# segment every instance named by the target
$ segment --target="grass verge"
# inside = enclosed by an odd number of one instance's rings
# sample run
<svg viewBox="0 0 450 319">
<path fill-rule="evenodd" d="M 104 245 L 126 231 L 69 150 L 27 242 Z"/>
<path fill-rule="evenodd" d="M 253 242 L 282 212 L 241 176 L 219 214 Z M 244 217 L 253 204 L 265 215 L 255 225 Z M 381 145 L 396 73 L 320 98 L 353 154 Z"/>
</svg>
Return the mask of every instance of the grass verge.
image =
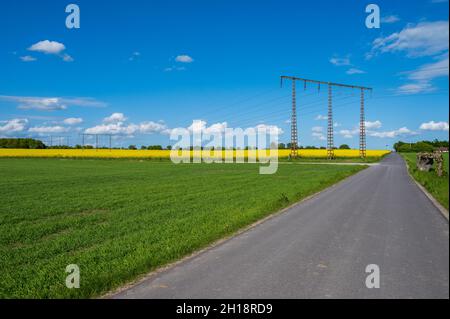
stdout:
<svg viewBox="0 0 450 319">
<path fill-rule="evenodd" d="M 416 153 L 400 153 L 408 163 L 409 171 L 416 181 L 426 188 L 429 193 L 442 205 L 448 210 L 449 208 L 449 154 L 447 153 L 444 154 L 444 168 L 445 172 L 443 177 L 438 177 L 433 169 L 429 172 L 423 172 L 417 169 L 416 162 Z"/>
</svg>

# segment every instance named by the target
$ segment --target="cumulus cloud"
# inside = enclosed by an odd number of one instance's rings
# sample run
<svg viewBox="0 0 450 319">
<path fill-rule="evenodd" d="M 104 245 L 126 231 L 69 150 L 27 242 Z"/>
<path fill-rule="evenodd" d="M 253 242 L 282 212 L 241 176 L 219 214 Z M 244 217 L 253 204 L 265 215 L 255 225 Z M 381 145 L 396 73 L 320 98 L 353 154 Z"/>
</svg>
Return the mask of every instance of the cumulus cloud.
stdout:
<svg viewBox="0 0 450 319">
<path fill-rule="evenodd" d="M 175 59 L 175 61 L 183 63 L 192 63 L 194 61 L 193 58 L 188 55 L 178 55 Z"/>
<path fill-rule="evenodd" d="M 400 128 L 395 130 L 389 131 L 368 131 L 367 133 L 369 136 L 381 138 L 394 138 L 398 136 L 405 135 L 416 135 L 417 133 L 413 131 L 412 131 L 406 127 L 402 127 Z"/>
<path fill-rule="evenodd" d="M 220 122 L 212 124 L 208 126 L 207 122 L 202 120 L 193 120 L 192 124 L 186 128 L 189 132 L 198 134 L 201 133 L 207 135 L 223 134 L 227 134 L 227 130 L 234 128 L 228 127 L 228 122 Z M 259 131 L 272 132 L 279 135 L 283 134 L 284 132 L 279 126 L 262 123 L 252 127 L 242 128 L 244 131 L 248 129 L 253 130 L 255 134 Z M 168 130 L 168 134 L 173 133 L 177 134 L 177 132 L 181 134 L 185 129 L 183 128 L 173 128 L 175 129 Z"/>
<path fill-rule="evenodd" d="M 83 122 L 83 119 L 81 118 L 67 118 L 63 120 L 63 123 L 69 125 L 74 125 L 79 124 Z"/>
<path fill-rule="evenodd" d="M 352 130 L 344 129 L 339 131 L 339 134 L 343 136 L 345 138 L 353 138 L 353 136 L 359 133 L 359 128 L 358 130 L 357 128 Z"/>
<path fill-rule="evenodd" d="M 86 129 L 85 132 L 89 134 L 107 134 L 122 135 L 131 136 L 135 134 L 148 134 L 157 133 L 168 134 L 168 129 L 167 125 L 163 122 L 159 122 L 147 121 L 136 124 L 132 123 L 124 123 L 128 120 L 123 113 L 114 113 L 109 116 L 103 119 L 103 124 L 102 124 Z"/>
<path fill-rule="evenodd" d="M 365 125 L 366 129 L 377 129 L 381 128 L 382 124 L 381 121 L 377 120 L 372 122 L 370 121 L 365 121 Z"/>
<path fill-rule="evenodd" d="M 435 131 L 449 131 L 449 123 L 447 122 L 442 121 L 440 122 L 431 121 L 429 122 L 423 123 L 420 125 L 420 129 L 422 130 Z"/>
<path fill-rule="evenodd" d="M 69 131 L 69 129 L 65 127 L 56 125 L 58 126 L 37 126 L 29 128 L 28 132 L 29 131 L 31 133 L 63 133 Z"/>
<path fill-rule="evenodd" d="M 274 125 L 258 124 L 255 128 L 257 132 L 259 130 L 269 132 L 274 132 L 274 134 L 280 135 L 284 133 L 284 131 L 280 128 L 278 126 Z"/>
<path fill-rule="evenodd" d="M 72 62 L 73 58 L 68 54 L 63 52 L 66 48 L 64 44 L 56 41 L 44 40 L 36 43 L 32 45 L 28 48 L 29 51 L 38 52 L 46 54 L 50 54 L 59 56 L 63 61 L 68 62 Z"/>
<path fill-rule="evenodd" d="M 417 133 L 411 130 L 406 127 L 402 127 L 398 129 L 387 131 L 378 131 L 382 126 L 381 121 L 378 120 L 374 121 L 365 121 L 366 129 L 366 133 L 368 136 L 382 138 L 394 138 L 398 136 L 405 135 L 416 135 Z M 355 136 L 359 135 L 360 131 L 359 126 L 355 125 L 354 129 L 344 129 L 339 131 L 338 133 L 345 138 L 352 138 Z"/>
<path fill-rule="evenodd" d="M 103 122 L 108 123 L 112 123 L 125 122 L 127 119 L 123 113 L 114 113 L 109 116 L 103 119 Z"/>
<path fill-rule="evenodd" d="M 36 43 L 32 45 L 27 50 L 41 52 L 47 54 L 58 54 L 64 50 L 65 50 L 65 45 L 56 41 L 43 40 Z"/>
<path fill-rule="evenodd" d="M 320 126 L 315 126 L 311 128 L 312 134 L 311 134 L 313 138 L 321 140 L 326 140 L 326 138 L 324 134 L 323 133 L 324 128 Z"/>
<path fill-rule="evenodd" d="M 28 119 L 13 119 L 5 121 L 0 121 L 0 132 L 3 133 L 8 133 L 19 132 L 24 131 L 28 123 Z"/>
<path fill-rule="evenodd" d="M 91 107 L 102 107 L 106 106 L 106 103 L 90 98 L 72 98 L 50 97 L 38 97 L 16 96 L 8 96 L 0 95 L 0 100 L 18 103 L 17 107 L 20 109 L 30 109 L 48 111 L 61 110 L 65 110 L 70 105 L 76 106 Z"/>
</svg>

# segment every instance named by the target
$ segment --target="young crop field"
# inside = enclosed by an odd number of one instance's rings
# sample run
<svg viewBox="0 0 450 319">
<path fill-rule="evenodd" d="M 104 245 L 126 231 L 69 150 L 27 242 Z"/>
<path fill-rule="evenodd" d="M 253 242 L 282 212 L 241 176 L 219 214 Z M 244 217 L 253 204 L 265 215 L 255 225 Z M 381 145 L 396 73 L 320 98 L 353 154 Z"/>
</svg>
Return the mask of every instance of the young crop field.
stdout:
<svg viewBox="0 0 450 319">
<path fill-rule="evenodd" d="M 173 164 L 168 161 L 85 159 L 18 159 L 2 158 L 0 162 L 0 191 L 1 195 L 0 220 L 0 297 L 7 298 L 25 297 L 40 298 L 70 297 L 75 298 L 98 296 L 163 265 L 174 261 L 238 230 L 290 204 L 329 186 L 361 170 L 365 166 L 321 165 L 280 165 L 275 175 L 258 175 L 259 164 Z M 69 289 L 65 287 L 66 267 L 69 263 L 80 266 L 80 289 Z"/>
<path fill-rule="evenodd" d="M 416 153 L 401 153 L 407 162 L 408 163 L 409 171 L 413 177 L 431 193 L 435 199 L 439 201 L 448 211 L 449 207 L 449 154 L 447 153 L 444 154 L 444 176 L 438 177 L 434 169 L 429 172 L 423 172 L 418 170 L 416 164 Z"/>
</svg>

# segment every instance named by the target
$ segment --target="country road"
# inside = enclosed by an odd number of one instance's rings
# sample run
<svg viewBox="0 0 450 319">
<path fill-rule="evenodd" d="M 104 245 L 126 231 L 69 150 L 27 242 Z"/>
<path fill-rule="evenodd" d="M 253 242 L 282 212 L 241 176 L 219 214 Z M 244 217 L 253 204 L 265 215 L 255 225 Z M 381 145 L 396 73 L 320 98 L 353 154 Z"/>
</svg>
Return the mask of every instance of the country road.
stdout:
<svg viewBox="0 0 450 319">
<path fill-rule="evenodd" d="M 449 225 L 447 221 L 409 177 L 403 160 L 398 154 L 391 154 L 378 165 L 370 167 L 312 198 L 294 206 L 285 212 L 223 243 L 158 274 L 154 275 L 132 287 L 113 296 L 113 298 L 449 298 Z M 365 271 L 367 264 L 377 264 L 380 270 L 380 288 L 368 289 L 364 283 L 367 275 Z"/>
</svg>

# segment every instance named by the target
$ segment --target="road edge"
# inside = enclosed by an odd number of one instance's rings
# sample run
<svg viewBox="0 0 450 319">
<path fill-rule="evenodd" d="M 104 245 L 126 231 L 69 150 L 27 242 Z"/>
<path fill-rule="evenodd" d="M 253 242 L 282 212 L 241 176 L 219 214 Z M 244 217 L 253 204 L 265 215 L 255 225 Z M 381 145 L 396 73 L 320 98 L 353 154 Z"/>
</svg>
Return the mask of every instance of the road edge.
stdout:
<svg viewBox="0 0 450 319">
<path fill-rule="evenodd" d="M 401 157 L 406 165 L 407 172 L 410 178 L 432 203 L 439 211 L 447 221 L 448 223 L 449 221 L 449 211 L 443 206 L 433 197 L 431 193 L 429 193 L 425 187 L 418 182 L 410 172 L 408 163 L 402 155 Z"/>
<path fill-rule="evenodd" d="M 120 293 L 125 291 L 163 272 L 167 271 L 211 250 L 248 231 L 269 220 L 283 214 L 292 208 L 314 198 L 327 191 L 336 187 L 350 178 L 363 172 L 372 166 L 365 165 L 367 166 L 365 168 L 325 188 L 298 201 L 259 220 L 238 230 L 234 233 L 223 238 L 217 240 L 203 248 L 196 251 L 178 260 L 156 269 L 150 272 L 138 277 L 134 280 L 99 296 L 95 299 L 109 299 Z"/>
</svg>

